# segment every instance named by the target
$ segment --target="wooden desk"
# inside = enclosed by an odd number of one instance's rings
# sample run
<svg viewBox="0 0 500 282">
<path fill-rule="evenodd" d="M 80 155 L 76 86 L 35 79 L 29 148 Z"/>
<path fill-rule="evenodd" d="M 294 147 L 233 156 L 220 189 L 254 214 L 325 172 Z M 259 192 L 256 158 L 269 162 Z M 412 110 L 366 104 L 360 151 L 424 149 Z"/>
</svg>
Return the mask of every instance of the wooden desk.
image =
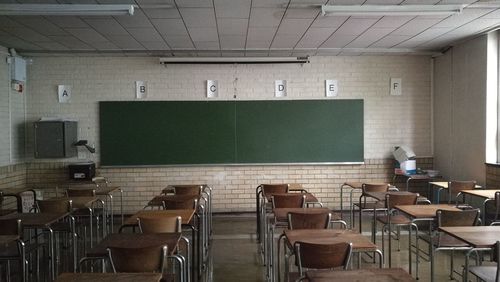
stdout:
<svg viewBox="0 0 500 282">
<path fill-rule="evenodd" d="M 468 281 L 469 265 L 469 260 L 470 254 L 476 251 L 487 251 L 491 250 L 494 246 L 496 242 L 500 240 L 500 226 L 468 226 L 466 227 L 440 227 L 439 230 L 456 238 L 463 241 L 472 246 L 472 249 L 467 252 L 465 258 L 465 273 L 463 279 L 464 281 Z"/>
<path fill-rule="evenodd" d="M 183 194 L 179 195 L 174 194 L 170 194 L 168 195 L 164 195 L 156 196 L 151 200 L 148 203 L 148 205 L 158 206 L 161 205 L 161 206 L 165 203 L 166 206 L 168 202 L 184 202 L 195 199 L 199 201 L 201 197 L 201 195 L 187 195 Z"/>
<path fill-rule="evenodd" d="M 36 193 L 34 189 L 33 188 L 23 187 L 11 187 L 13 188 L 8 188 L 0 189 L 0 196 L 7 197 L 15 197 L 16 199 L 17 210 L 18 214 L 23 212 L 22 199 L 21 194 L 25 192 L 32 192 L 33 194 L 33 199 L 35 204 L 36 200 Z"/>
<path fill-rule="evenodd" d="M 50 270 L 50 280 L 54 280 L 55 276 L 55 257 L 54 246 L 53 231 L 50 225 L 64 218 L 71 213 L 56 213 L 58 214 L 50 213 L 13 213 L 0 217 L 2 219 L 21 219 L 23 229 L 38 229 L 45 230 L 48 238 L 49 246 L 50 258 L 48 261 Z"/>
<path fill-rule="evenodd" d="M 396 182 L 397 177 L 402 177 L 406 178 L 406 191 L 409 191 L 409 183 L 412 181 L 425 181 L 429 182 L 435 180 L 441 179 L 442 178 L 441 176 L 431 177 L 429 175 L 425 174 L 418 174 L 410 175 L 399 173 L 395 173 L 392 181 L 393 185 L 395 185 L 395 180 Z"/>
<path fill-rule="evenodd" d="M 15 242 L 20 239 L 20 236 L 16 235 L 0 235 L 0 246 L 9 244 Z"/>
<path fill-rule="evenodd" d="M 309 280 L 309 282 L 332 282 L 336 281 L 343 282 L 358 282 L 362 281 L 379 282 L 408 282 L 415 281 L 407 272 L 400 268 L 388 268 L 376 269 L 372 268 L 370 269 L 365 269 L 341 271 L 307 271 L 306 276 Z"/>
<path fill-rule="evenodd" d="M 438 192 L 437 197 L 436 203 L 440 203 L 440 194 L 442 190 L 448 190 L 448 188 L 449 182 L 444 181 L 441 181 L 437 182 L 429 182 L 429 193 L 430 195 L 433 187 L 437 187 Z M 482 186 L 476 184 L 475 187 L 475 189 L 482 189 Z M 449 197 L 450 197 L 449 193 L 448 196 Z"/>
<path fill-rule="evenodd" d="M 122 227 L 130 227 L 137 226 L 137 218 L 141 216 L 153 217 L 160 218 L 166 216 L 180 216 L 182 221 L 182 225 L 189 225 L 195 213 L 195 209 L 182 209 L 180 210 L 143 210 L 139 211 L 125 220 Z"/>
<path fill-rule="evenodd" d="M 367 238 L 361 234 L 351 230 L 331 229 L 303 229 L 299 230 L 285 230 L 284 235 L 292 247 L 297 241 L 302 241 L 310 243 L 329 244 L 344 242 L 352 243 L 353 247 L 353 252 L 377 252 L 380 256 L 380 267 L 382 267 L 382 254 L 376 245 Z"/>
<path fill-rule="evenodd" d="M 288 213 L 292 212 L 296 212 L 312 214 L 328 212 L 331 212 L 331 210 L 327 208 L 277 208 L 273 209 L 274 216 L 276 221 L 281 222 L 288 222 Z"/>
<path fill-rule="evenodd" d="M 405 191 L 387 191 L 385 192 L 365 192 L 364 194 L 365 196 L 373 198 L 379 201 L 385 201 L 386 197 L 386 195 L 413 195 L 417 194 L 418 196 L 418 193 L 416 193 Z"/>
<path fill-rule="evenodd" d="M 135 282 L 139 281 L 146 282 L 159 282 L 162 276 L 160 273 L 61 273 L 55 282 L 118 282 Z"/>
<path fill-rule="evenodd" d="M 464 196 L 467 195 L 484 199 L 483 201 L 482 220 L 483 224 L 485 224 L 486 220 L 486 206 L 487 202 L 496 200 L 495 199 L 495 193 L 500 191 L 500 190 L 484 189 L 486 190 L 465 190 L 461 191 L 461 192 Z"/>
<path fill-rule="evenodd" d="M 264 196 L 268 202 L 271 202 L 271 198 L 275 195 L 283 195 L 298 194 L 303 195 L 307 198 L 305 200 L 306 204 L 309 203 L 315 203 L 319 202 L 317 198 L 311 193 L 304 193 L 291 192 L 287 193 L 275 193 L 265 194 Z"/>
</svg>

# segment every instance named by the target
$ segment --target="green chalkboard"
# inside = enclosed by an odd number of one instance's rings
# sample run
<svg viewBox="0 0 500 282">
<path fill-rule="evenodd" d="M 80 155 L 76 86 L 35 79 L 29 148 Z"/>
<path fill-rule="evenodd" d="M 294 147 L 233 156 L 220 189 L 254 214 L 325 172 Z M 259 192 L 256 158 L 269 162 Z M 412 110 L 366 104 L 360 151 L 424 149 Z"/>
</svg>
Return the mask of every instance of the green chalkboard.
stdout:
<svg viewBox="0 0 500 282">
<path fill-rule="evenodd" d="M 100 102 L 100 136 L 101 166 L 124 166 L 193 164 L 297 163 L 363 162 L 363 100 L 287 100 L 283 101 L 183 101 Z"/>
</svg>

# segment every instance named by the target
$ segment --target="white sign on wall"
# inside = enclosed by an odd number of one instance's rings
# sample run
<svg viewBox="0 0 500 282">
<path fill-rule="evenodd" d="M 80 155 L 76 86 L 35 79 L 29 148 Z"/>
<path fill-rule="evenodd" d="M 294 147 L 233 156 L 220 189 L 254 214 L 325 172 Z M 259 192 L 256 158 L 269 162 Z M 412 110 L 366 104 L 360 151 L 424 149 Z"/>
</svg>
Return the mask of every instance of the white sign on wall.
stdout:
<svg viewBox="0 0 500 282">
<path fill-rule="evenodd" d="M 390 81 L 390 95 L 395 95 L 397 96 L 402 95 L 402 79 L 400 78 L 391 78 Z"/>
<path fill-rule="evenodd" d="M 287 95 L 287 93 L 286 80 L 275 80 L 275 97 L 286 97 Z"/>
<path fill-rule="evenodd" d="M 336 80 L 325 80 L 325 96 L 328 97 L 334 97 L 338 95 L 338 81 Z"/>
<path fill-rule="evenodd" d="M 147 97 L 147 83 L 144 81 L 135 81 L 136 89 L 136 99 L 143 99 Z"/>
<path fill-rule="evenodd" d="M 67 85 L 58 85 L 58 99 L 59 103 L 69 103 L 71 99 L 71 86 Z"/>
<path fill-rule="evenodd" d="M 207 98 L 217 98 L 218 96 L 218 81 L 216 80 L 207 80 Z"/>
</svg>

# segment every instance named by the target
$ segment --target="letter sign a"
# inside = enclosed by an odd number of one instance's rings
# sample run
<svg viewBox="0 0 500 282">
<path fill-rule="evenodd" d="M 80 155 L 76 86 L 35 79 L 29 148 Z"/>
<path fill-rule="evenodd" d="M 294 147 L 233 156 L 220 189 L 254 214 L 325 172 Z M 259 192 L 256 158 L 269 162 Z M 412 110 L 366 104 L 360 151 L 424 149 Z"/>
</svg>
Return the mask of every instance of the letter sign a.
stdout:
<svg viewBox="0 0 500 282">
<path fill-rule="evenodd" d="M 71 86 L 67 85 L 58 85 L 58 99 L 59 103 L 70 103 L 71 97 Z"/>
</svg>

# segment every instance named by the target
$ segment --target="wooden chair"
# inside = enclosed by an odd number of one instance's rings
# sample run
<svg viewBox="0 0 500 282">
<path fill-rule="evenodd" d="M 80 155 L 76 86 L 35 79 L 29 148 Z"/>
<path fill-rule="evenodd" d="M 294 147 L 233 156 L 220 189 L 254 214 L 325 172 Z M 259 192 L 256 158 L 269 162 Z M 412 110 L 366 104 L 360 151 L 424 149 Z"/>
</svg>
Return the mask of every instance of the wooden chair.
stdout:
<svg viewBox="0 0 500 282">
<path fill-rule="evenodd" d="M 103 225 L 105 221 L 104 214 L 104 203 L 102 200 L 98 200 L 103 208 L 90 207 L 84 208 L 74 209 L 72 213 L 76 220 L 78 226 L 83 226 L 84 242 L 84 248 L 86 251 L 87 231 L 86 224 L 85 220 L 88 219 L 88 223 L 90 228 L 90 232 L 92 233 L 92 226 L 90 226 L 92 221 L 90 217 L 95 217 L 96 223 L 96 239 L 99 240 L 99 230 L 101 227 L 101 223 L 100 217 L 102 217 L 102 225 Z M 78 188 L 69 188 L 65 191 L 68 198 L 77 197 L 96 197 L 96 190 L 92 188 L 84 188 L 86 189 Z M 104 237 L 104 225 L 102 226 L 103 232 Z M 91 234 L 91 239 L 94 234 Z"/>
<path fill-rule="evenodd" d="M 273 194 L 283 194 L 288 193 L 289 189 L 289 184 L 260 184 L 256 189 L 256 203 L 257 225 L 257 238 L 260 243 L 265 236 L 266 230 L 262 227 L 265 226 L 265 218 L 267 211 L 272 209 L 270 202 L 270 200 Z"/>
<path fill-rule="evenodd" d="M 492 261 L 496 262 L 496 265 L 492 266 L 473 266 L 469 268 L 469 272 L 474 275 L 482 281 L 495 282 L 500 282 L 500 241 L 497 241 L 493 249 Z"/>
<path fill-rule="evenodd" d="M 367 198 L 366 193 L 369 192 L 388 192 L 390 185 L 385 183 L 380 184 L 376 184 L 364 183 L 362 186 L 362 193 L 359 198 L 359 203 L 353 203 L 353 210 L 356 206 L 359 211 L 359 232 L 362 233 L 362 212 L 372 212 L 385 211 L 387 210 L 383 203 L 377 202 L 366 202 Z M 354 223 L 353 226 L 354 228 Z"/>
<path fill-rule="evenodd" d="M 155 246 L 140 248 L 131 246 L 126 248 L 120 247 L 109 247 L 107 250 L 111 266 L 114 273 L 121 272 L 159 272 L 165 275 L 167 268 L 166 260 L 168 251 L 168 247 L 166 246 Z"/>
<path fill-rule="evenodd" d="M 66 235 L 66 237 L 70 239 L 72 243 L 72 253 L 73 267 L 72 271 L 76 273 L 77 267 L 77 236 L 74 217 L 70 215 L 68 217 L 69 221 L 65 221 L 57 222 L 50 225 L 55 234 L 55 246 L 56 260 L 55 264 L 56 268 L 56 273 L 58 273 L 58 267 L 60 260 L 60 249 L 58 241 L 61 241 L 61 235 Z M 60 214 L 65 213 L 72 212 L 72 200 L 64 199 L 49 199 L 45 200 L 36 200 L 36 209 L 41 213 L 56 213 Z"/>
<path fill-rule="evenodd" d="M 288 229 L 292 230 L 295 229 L 326 229 L 329 227 L 331 219 L 331 213 L 326 211 L 325 212 L 311 213 L 291 212 L 287 214 L 288 220 Z"/>
<path fill-rule="evenodd" d="M 472 248 L 464 242 L 453 237 L 445 233 L 437 232 L 431 238 L 427 235 L 422 235 L 419 237 L 429 244 L 429 253 L 431 257 L 431 263 L 433 263 L 433 256 L 435 256 L 435 252 L 442 251 L 451 251 L 450 270 L 449 277 L 453 280 L 454 268 L 454 251 L 467 251 Z M 467 210 L 454 211 L 438 210 L 436 213 L 438 223 L 438 227 L 465 226 L 473 226 L 477 225 L 479 217 L 479 209 L 471 209 Z M 432 265 L 431 268 L 431 280 L 434 275 Z"/>
<path fill-rule="evenodd" d="M 451 181 L 449 182 L 448 183 L 448 203 L 450 204 L 454 202 L 457 206 L 457 207 L 465 209 L 472 209 L 471 205 L 466 205 L 465 202 L 465 195 L 460 191 L 467 190 L 474 190 L 475 188 L 476 182 L 474 181 Z M 460 205 L 458 200 L 461 195 L 462 197 L 462 203 L 461 201 Z"/>
<path fill-rule="evenodd" d="M 180 216 L 170 216 L 162 215 L 161 217 L 147 216 L 140 216 L 137 218 L 139 229 L 141 233 L 182 233 L 182 220 Z M 185 245 L 185 257 L 180 253 L 178 248 L 175 250 L 171 250 L 177 254 L 173 255 L 169 255 L 168 257 L 177 262 L 179 267 L 179 273 L 182 273 L 183 279 L 187 279 L 189 272 L 191 262 L 192 258 L 190 256 L 190 242 L 185 236 L 181 236 L 181 241 L 183 241 Z"/>
<path fill-rule="evenodd" d="M 22 223 L 20 219 L 0 219 L 0 235 L 6 235 L 19 236 L 19 238 L 11 242 L 16 244 L 6 244 L 0 246 L 0 262 L 3 261 L 7 262 L 6 269 L 6 276 L 9 281 L 10 277 L 10 261 L 18 261 L 20 266 L 20 274 L 22 282 L 27 281 L 27 265 L 25 244 L 22 239 Z"/>
<path fill-rule="evenodd" d="M 193 195 L 200 196 L 202 191 L 203 187 L 202 185 L 172 185 L 175 194 L 178 195 Z"/>
<path fill-rule="evenodd" d="M 164 205 L 164 209 L 168 210 L 181 209 L 196 209 L 198 205 L 198 197 L 199 196 L 193 195 L 193 197 L 181 200 L 173 199 L 169 199 L 167 198 L 163 199 Z"/>
<path fill-rule="evenodd" d="M 296 258 L 295 263 L 298 268 L 298 279 L 296 274 L 291 273 L 290 277 L 296 278 L 295 281 L 299 281 L 305 277 L 304 269 L 331 269 L 340 267 L 344 270 L 346 270 L 349 264 L 352 252 L 352 243 L 319 244 L 298 241 L 294 246 Z"/>
<path fill-rule="evenodd" d="M 305 195 L 303 195 L 299 193 L 289 193 L 285 194 L 274 194 L 271 199 L 273 209 L 276 208 L 304 208 L 305 206 Z"/>
<path fill-rule="evenodd" d="M 486 221 L 488 221 L 484 223 L 485 225 L 489 223 L 491 225 L 500 225 L 500 192 L 496 192 L 494 197 L 494 201 L 488 201 L 487 203 L 485 213 L 486 211 Z"/>
<path fill-rule="evenodd" d="M 393 226 L 397 227 L 398 251 L 400 248 L 400 231 L 399 233 L 400 227 L 407 226 L 409 230 L 409 272 L 411 275 L 412 269 L 411 250 L 412 246 L 411 242 L 412 228 L 416 228 L 415 229 L 417 256 L 418 258 L 418 228 L 416 224 L 411 221 L 408 217 L 397 213 L 395 206 L 400 205 L 413 205 L 417 204 L 417 200 L 420 195 L 416 194 L 387 194 L 385 200 L 385 206 L 387 210 L 385 215 L 376 217 L 376 221 L 383 223 L 382 232 L 382 251 L 385 258 L 385 237 L 384 239 L 385 230 L 388 229 L 389 239 L 388 264 L 390 269 L 392 266 L 392 228 Z M 417 262 L 416 275 L 418 280 L 418 264 Z M 376 234 L 376 227 L 375 232 Z"/>
</svg>

